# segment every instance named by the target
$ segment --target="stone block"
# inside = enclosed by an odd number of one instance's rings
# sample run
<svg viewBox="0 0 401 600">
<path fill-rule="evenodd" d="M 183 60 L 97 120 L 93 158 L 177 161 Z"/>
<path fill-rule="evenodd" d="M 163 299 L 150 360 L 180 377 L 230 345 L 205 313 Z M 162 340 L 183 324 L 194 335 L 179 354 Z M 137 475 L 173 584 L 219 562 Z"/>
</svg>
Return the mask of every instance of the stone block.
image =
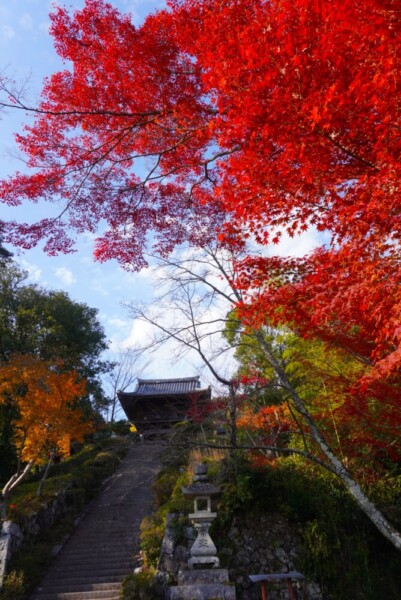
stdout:
<svg viewBox="0 0 401 600">
<path fill-rule="evenodd" d="M 198 569 L 196 570 L 189 570 L 179 571 L 178 576 L 178 584 L 184 586 L 188 585 L 211 584 L 223 583 L 224 584 L 229 582 L 228 569 Z"/>
<path fill-rule="evenodd" d="M 236 600 L 236 594 L 234 585 L 220 583 L 205 584 L 178 586 L 170 588 L 170 600 Z"/>
</svg>

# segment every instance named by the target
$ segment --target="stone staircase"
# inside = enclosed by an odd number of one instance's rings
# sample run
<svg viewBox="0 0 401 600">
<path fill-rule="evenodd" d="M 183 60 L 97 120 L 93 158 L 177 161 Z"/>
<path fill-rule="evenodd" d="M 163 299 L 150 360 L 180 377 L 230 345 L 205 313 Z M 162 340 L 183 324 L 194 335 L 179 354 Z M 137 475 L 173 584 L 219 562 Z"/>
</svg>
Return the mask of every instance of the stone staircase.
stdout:
<svg viewBox="0 0 401 600">
<path fill-rule="evenodd" d="M 147 441 L 133 446 L 117 471 L 109 480 L 101 494 L 93 501 L 71 537 L 59 553 L 44 579 L 29 600 L 119 600 L 122 580 L 139 565 L 139 529 L 141 521 L 146 515 L 151 513 L 152 497 L 150 486 L 160 467 L 159 458 L 163 448 L 160 442 Z"/>
</svg>

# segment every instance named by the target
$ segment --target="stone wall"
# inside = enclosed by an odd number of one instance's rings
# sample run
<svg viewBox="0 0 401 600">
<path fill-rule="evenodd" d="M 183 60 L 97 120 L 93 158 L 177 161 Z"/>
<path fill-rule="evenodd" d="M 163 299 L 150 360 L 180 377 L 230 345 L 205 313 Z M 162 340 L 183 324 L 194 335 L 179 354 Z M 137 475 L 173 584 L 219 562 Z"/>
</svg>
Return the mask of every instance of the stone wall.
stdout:
<svg viewBox="0 0 401 600">
<path fill-rule="evenodd" d="M 266 514 L 257 518 L 250 516 L 236 516 L 229 529 L 227 536 L 222 539 L 212 534 L 222 566 L 229 569 L 229 579 L 236 587 L 238 600 L 260 600 L 260 587 L 251 583 L 248 576 L 252 574 L 271 573 L 281 573 L 300 570 L 297 564 L 300 548 L 300 536 L 296 528 L 279 514 Z M 186 527 L 179 543 L 175 541 L 174 515 L 169 515 L 158 567 L 158 582 L 176 581 L 178 570 L 187 568 L 190 548 L 194 540 L 194 528 Z M 306 582 L 303 600 L 324 600 L 318 585 L 313 582 Z M 286 586 L 282 584 L 273 590 L 269 585 L 268 600 L 288 600 L 289 596 Z"/>
<path fill-rule="evenodd" d="M 43 531 L 48 528 L 60 519 L 65 514 L 67 505 L 67 491 L 62 491 L 51 500 L 44 504 L 39 511 L 26 517 L 23 523 L 19 525 L 8 521 L 3 521 L 0 537 L 0 589 L 9 566 L 12 557 L 15 552 L 25 546 L 29 545 Z"/>
<path fill-rule="evenodd" d="M 235 517 L 228 532 L 227 538 L 221 540 L 214 538 L 222 564 L 229 568 L 230 580 L 236 582 L 239 600 L 260 600 L 259 586 L 251 583 L 248 576 L 265 573 L 282 573 L 301 570 L 297 563 L 300 550 L 300 535 L 295 526 L 290 523 L 281 514 L 265 514 L 257 517 L 244 515 Z M 303 600 L 324 600 L 319 588 L 314 582 L 307 582 L 305 586 L 305 592 Z M 280 584 L 276 590 L 271 589 L 269 584 L 268 600 L 287 600 L 289 596 L 285 584 Z"/>
</svg>

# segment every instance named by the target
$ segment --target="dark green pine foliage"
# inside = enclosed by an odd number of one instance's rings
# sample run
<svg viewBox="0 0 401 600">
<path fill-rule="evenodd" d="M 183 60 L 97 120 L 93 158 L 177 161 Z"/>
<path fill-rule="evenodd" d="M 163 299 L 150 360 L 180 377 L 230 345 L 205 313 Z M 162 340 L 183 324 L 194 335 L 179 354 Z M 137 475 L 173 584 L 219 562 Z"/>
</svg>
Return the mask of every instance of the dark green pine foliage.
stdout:
<svg viewBox="0 0 401 600">
<path fill-rule="evenodd" d="M 97 310 L 72 300 L 67 293 L 60 291 L 49 291 L 27 282 L 27 274 L 12 260 L 10 254 L 0 245 L 0 363 L 5 363 L 14 353 L 31 354 L 46 360 L 62 361 L 62 369 L 75 369 L 87 382 L 87 396 L 79 401 L 88 416 L 100 418 L 100 411 L 107 403 L 102 389 L 101 375 L 110 370 L 112 365 L 100 358 L 107 345 L 105 333 L 97 318 Z M 0 478 L 3 482 L 15 469 L 15 455 L 12 444 L 12 416 L 6 403 L 0 409 Z"/>
</svg>

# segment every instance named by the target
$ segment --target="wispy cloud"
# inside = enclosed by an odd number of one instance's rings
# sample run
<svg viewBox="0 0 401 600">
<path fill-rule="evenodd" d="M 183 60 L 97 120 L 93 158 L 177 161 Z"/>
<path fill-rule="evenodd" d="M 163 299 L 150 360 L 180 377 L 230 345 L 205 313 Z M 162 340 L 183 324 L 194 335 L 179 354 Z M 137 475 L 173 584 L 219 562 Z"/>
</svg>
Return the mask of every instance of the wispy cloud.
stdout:
<svg viewBox="0 0 401 600">
<path fill-rule="evenodd" d="M 112 326 L 116 328 L 123 329 L 126 331 L 131 327 L 131 321 L 128 321 L 116 316 L 115 317 L 109 318 L 108 319 L 108 323 Z"/>
<path fill-rule="evenodd" d="M 21 26 L 24 30 L 32 30 L 33 26 L 33 21 L 34 23 L 32 16 L 28 13 L 23 13 L 21 17 L 20 18 L 19 22 Z"/>
<path fill-rule="evenodd" d="M 14 29 L 11 26 L 7 25 L 3 25 L 0 29 L 0 41 L 4 43 L 10 40 L 15 37 L 16 34 Z"/>
<path fill-rule="evenodd" d="M 60 267 L 55 270 L 55 274 L 58 279 L 65 285 L 69 286 L 76 282 L 76 280 L 72 272 L 68 269 L 64 267 Z"/>
<path fill-rule="evenodd" d="M 41 282 L 42 276 L 42 270 L 40 267 L 25 260 L 21 260 L 21 267 L 26 271 L 27 271 L 29 278 L 32 282 L 37 283 Z"/>
</svg>

